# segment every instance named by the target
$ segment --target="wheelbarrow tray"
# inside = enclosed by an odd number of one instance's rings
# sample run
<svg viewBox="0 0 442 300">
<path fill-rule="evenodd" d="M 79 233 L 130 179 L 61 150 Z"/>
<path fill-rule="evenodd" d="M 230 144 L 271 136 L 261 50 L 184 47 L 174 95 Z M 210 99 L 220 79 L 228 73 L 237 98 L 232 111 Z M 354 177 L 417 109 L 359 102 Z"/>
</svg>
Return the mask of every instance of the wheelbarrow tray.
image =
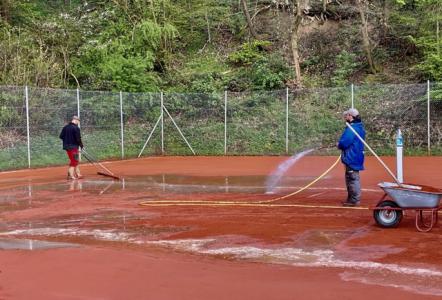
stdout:
<svg viewBox="0 0 442 300">
<path fill-rule="evenodd" d="M 400 208 L 435 208 L 439 207 L 440 201 L 442 197 L 442 191 L 438 189 L 430 187 L 418 185 L 414 185 L 408 184 L 399 185 L 395 183 L 387 182 L 382 182 L 377 185 L 384 190 L 384 192 L 394 200 Z"/>
</svg>

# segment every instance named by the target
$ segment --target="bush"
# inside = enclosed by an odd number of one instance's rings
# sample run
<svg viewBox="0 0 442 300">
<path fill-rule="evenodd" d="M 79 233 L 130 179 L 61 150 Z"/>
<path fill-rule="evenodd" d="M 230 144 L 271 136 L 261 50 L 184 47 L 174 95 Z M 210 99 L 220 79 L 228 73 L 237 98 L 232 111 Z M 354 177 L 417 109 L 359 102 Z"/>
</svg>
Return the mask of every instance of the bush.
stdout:
<svg viewBox="0 0 442 300">
<path fill-rule="evenodd" d="M 291 78 L 291 70 L 281 58 L 277 53 L 268 57 L 265 57 L 256 62 L 253 66 L 253 71 L 251 75 L 253 83 L 256 89 L 260 89 L 265 90 L 282 88 L 287 80 L 287 79 Z"/>
<path fill-rule="evenodd" d="M 348 84 L 348 79 L 358 65 L 356 61 L 356 56 L 354 53 L 350 53 L 344 50 L 336 57 L 336 68 L 333 76 L 331 79 L 332 84 L 336 86 L 343 86 Z"/>
<path fill-rule="evenodd" d="M 264 57 L 265 49 L 271 46 L 271 42 L 265 41 L 255 40 L 255 41 L 241 45 L 240 49 L 230 54 L 229 59 L 230 62 L 236 65 L 250 65 Z"/>
</svg>

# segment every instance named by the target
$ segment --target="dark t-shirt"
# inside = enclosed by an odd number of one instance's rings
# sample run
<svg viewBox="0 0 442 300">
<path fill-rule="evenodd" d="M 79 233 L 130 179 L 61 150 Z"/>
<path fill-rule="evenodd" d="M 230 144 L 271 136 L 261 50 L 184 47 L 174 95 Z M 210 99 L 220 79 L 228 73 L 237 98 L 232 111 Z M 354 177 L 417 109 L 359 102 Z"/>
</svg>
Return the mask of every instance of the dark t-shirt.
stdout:
<svg viewBox="0 0 442 300">
<path fill-rule="evenodd" d="M 75 124 L 72 122 L 63 127 L 59 137 L 63 140 L 63 149 L 65 150 L 69 150 L 80 147 L 83 148 L 83 144 L 82 144 L 80 128 Z"/>
</svg>

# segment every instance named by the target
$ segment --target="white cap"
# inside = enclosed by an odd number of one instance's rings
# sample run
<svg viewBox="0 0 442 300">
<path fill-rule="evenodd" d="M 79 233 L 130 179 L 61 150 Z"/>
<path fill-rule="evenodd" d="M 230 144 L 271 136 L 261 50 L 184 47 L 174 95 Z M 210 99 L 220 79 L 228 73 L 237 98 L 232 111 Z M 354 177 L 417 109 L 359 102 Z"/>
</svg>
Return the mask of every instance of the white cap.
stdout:
<svg viewBox="0 0 442 300">
<path fill-rule="evenodd" d="M 348 109 L 349 110 L 343 112 L 343 114 L 344 116 L 348 114 L 354 117 L 355 117 L 359 115 L 359 111 L 358 110 L 354 108 L 352 108 Z"/>
</svg>

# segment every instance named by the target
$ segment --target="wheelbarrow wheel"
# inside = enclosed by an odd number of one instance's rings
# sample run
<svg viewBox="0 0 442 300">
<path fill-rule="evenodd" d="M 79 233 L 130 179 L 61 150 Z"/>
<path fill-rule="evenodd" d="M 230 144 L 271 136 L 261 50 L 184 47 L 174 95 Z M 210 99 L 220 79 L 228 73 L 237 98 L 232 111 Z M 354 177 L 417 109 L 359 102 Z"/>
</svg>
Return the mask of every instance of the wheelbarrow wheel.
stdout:
<svg viewBox="0 0 442 300">
<path fill-rule="evenodd" d="M 377 224 L 382 227 L 387 228 L 392 228 L 398 226 L 398 225 L 401 221 L 403 216 L 402 210 L 388 209 L 389 208 L 399 208 L 399 207 L 395 202 L 391 201 L 384 201 L 377 205 L 377 206 L 373 214 L 374 214 L 374 218 Z M 385 207 L 385 210 L 380 208 Z"/>
</svg>

